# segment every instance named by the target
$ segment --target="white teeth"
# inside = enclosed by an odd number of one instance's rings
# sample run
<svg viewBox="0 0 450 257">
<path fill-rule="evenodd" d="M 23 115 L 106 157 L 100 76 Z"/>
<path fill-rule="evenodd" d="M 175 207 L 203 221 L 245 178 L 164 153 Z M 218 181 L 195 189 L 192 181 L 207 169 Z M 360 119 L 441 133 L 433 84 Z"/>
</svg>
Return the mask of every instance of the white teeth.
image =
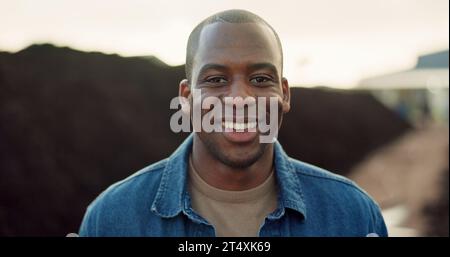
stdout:
<svg viewBox="0 0 450 257">
<path fill-rule="evenodd" d="M 226 122 L 226 128 L 233 129 L 233 122 Z"/>
<path fill-rule="evenodd" d="M 257 123 L 256 122 L 242 123 L 236 123 L 225 121 L 227 122 L 222 122 L 222 124 L 225 128 L 230 129 L 239 130 L 252 129 L 256 128 Z"/>
</svg>

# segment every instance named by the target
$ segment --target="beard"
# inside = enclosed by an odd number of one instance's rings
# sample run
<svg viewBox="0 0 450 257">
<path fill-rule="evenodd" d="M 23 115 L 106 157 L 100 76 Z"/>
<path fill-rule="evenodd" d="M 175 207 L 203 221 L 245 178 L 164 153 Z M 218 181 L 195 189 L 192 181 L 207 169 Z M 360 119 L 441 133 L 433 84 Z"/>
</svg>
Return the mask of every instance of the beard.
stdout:
<svg viewBox="0 0 450 257">
<path fill-rule="evenodd" d="M 268 144 L 258 143 L 258 147 L 254 147 L 249 151 L 239 151 L 239 148 L 233 149 L 226 149 L 223 147 L 218 146 L 217 142 L 214 137 L 221 137 L 220 133 L 216 133 L 216 135 L 210 135 L 213 133 L 206 133 L 209 135 L 205 135 L 203 132 L 199 132 L 198 135 L 200 139 L 209 152 L 215 159 L 228 166 L 235 169 L 244 169 L 249 167 L 261 158 L 265 152 Z"/>
</svg>

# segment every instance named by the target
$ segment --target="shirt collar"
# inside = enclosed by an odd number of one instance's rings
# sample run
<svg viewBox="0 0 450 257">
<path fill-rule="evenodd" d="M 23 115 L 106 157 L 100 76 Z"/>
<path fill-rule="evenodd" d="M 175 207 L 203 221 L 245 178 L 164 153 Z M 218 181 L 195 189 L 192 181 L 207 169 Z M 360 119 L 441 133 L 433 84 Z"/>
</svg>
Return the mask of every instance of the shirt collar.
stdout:
<svg viewBox="0 0 450 257">
<path fill-rule="evenodd" d="M 158 215 L 166 218 L 173 217 L 185 210 L 185 196 L 187 192 L 186 184 L 189 161 L 189 156 L 192 149 L 193 139 L 193 132 L 188 137 L 168 159 L 164 170 L 161 179 L 156 195 L 151 207 L 151 210 Z M 306 207 L 299 179 L 287 155 L 278 141 L 274 142 L 274 151 L 275 169 L 278 185 L 280 189 L 279 201 L 280 217 L 284 212 L 284 208 L 289 208 L 298 212 L 306 219 Z"/>
</svg>

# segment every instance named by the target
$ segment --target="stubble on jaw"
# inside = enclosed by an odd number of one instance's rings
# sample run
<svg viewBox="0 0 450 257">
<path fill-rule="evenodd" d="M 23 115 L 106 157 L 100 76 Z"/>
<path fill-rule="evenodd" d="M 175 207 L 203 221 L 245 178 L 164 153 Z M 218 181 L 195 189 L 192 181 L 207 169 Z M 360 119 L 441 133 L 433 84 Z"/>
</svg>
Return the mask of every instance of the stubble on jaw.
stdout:
<svg viewBox="0 0 450 257">
<path fill-rule="evenodd" d="M 226 149 L 222 149 L 216 145 L 213 141 L 203 137 L 200 133 L 197 133 L 200 140 L 206 148 L 207 150 L 215 159 L 228 166 L 235 169 L 244 169 L 249 167 L 259 160 L 264 154 L 267 148 L 268 144 L 259 143 L 258 149 L 255 153 L 250 156 L 246 154 L 246 158 L 239 160 L 235 157 L 233 161 L 233 157 L 226 154 Z"/>
</svg>

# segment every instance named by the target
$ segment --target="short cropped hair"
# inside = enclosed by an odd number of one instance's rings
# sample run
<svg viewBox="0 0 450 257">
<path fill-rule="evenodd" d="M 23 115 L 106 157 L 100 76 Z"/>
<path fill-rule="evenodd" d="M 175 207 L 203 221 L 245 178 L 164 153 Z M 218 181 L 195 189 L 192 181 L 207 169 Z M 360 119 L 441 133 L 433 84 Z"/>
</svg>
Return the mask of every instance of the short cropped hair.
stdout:
<svg viewBox="0 0 450 257">
<path fill-rule="evenodd" d="M 281 56 L 281 66 L 283 63 L 283 54 L 282 49 L 281 42 L 276 32 L 267 22 L 257 15 L 245 10 L 233 9 L 232 10 L 228 10 L 217 13 L 207 18 L 198 24 L 193 30 L 190 34 L 187 45 L 186 58 L 185 69 L 186 77 L 190 82 L 192 78 L 192 68 L 195 55 L 198 48 L 199 39 L 202 29 L 206 26 L 217 22 L 236 23 L 255 23 L 264 25 L 268 27 L 272 31 L 276 38 L 279 49 Z"/>
</svg>

